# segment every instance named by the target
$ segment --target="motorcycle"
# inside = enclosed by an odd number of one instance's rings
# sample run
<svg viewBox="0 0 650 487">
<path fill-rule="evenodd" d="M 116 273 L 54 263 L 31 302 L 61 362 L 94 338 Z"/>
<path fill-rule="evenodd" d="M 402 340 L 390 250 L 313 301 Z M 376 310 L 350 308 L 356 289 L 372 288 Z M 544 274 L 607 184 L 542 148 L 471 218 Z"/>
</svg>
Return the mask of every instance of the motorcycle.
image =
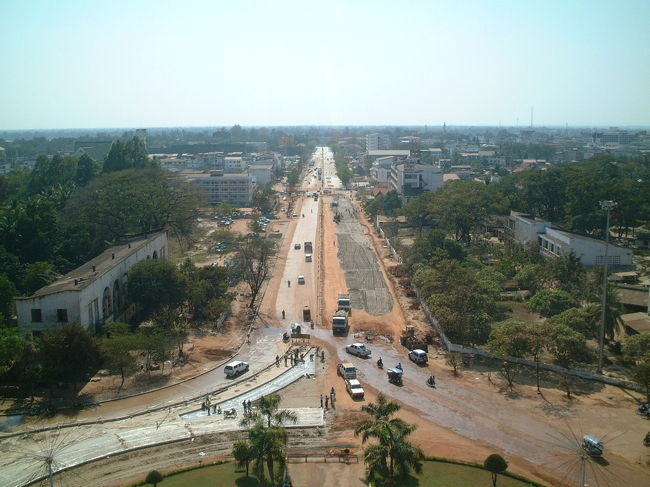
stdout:
<svg viewBox="0 0 650 487">
<path fill-rule="evenodd" d="M 435 378 L 432 374 L 427 380 L 427 384 L 429 387 L 436 388 L 435 379 Z"/>
<path fill-rule="evenodd" d="M 383 362 L 381 358 L 377 360 L 377 365 L 379 369 L 383 369 Z"/>
</svg>

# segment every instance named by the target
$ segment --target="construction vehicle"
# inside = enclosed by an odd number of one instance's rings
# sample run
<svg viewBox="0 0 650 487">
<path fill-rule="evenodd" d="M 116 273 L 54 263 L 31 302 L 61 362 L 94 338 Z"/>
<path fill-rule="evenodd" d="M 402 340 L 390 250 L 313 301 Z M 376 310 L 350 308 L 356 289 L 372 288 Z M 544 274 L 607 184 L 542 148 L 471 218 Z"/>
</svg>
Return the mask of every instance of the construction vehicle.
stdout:
<svg viewBox="0 0 650 487">
<path fill-rule="evenodd" d="M 400 342 L 402 345 L 410 350 L 418 349 L 428 353 L 428 344 L 424 341 L 418 338 L 415 333 L 415 327 L 407 325 L 403 333 L 400 337 Z"/>
<path fill-rule="evenodd" d="M 308 241 L 307 240 L 304 244 L 303 249 L 304 247 L 304 252 L 307 254 L 313 254 L 313 247 L 312 242 Z"/>
<path fill-rule="evenodd" d="M 333 315 L 332 322 L 332 326 L 333 334 L 345 334 L 349 331 L 348 314 L 347 310 L 339 310 Z"/>
<path fill-rule="evenodd" d="M 337 311 L 339 310 L 343 310 L 347 311 L 349 316 L 351 315 L 351 304 L 350 295 L 348 294 L 340 294 L 338 295 L 337 306 Z"/>
</svg>

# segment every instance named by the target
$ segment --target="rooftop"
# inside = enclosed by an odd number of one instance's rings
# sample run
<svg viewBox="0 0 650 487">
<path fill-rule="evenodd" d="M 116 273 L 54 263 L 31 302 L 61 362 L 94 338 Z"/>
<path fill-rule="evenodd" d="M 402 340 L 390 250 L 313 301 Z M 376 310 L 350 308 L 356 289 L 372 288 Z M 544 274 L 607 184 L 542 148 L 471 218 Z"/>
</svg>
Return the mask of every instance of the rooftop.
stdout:
<svg viewBox="0 0 650 487">
<path fill-rule="evenodd" d="M 32 296 L 17 298 L 18 299 L 27 299 L 68 291 L 80 291 L 88 286 L 119 263 L 159 236 L 167 231 L 161 231 L 146 236 L 108 249 L 98 256 L 87 262 L 53 282 L 37 290 Z"/>
</svg>

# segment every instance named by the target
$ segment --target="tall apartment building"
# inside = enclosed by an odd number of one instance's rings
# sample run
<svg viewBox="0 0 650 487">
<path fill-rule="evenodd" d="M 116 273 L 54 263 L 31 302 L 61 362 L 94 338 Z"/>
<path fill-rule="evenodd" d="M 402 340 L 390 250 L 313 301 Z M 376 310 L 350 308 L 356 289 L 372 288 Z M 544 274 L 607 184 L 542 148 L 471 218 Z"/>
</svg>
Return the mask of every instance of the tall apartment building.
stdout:
<svg viewBox="0 0 650 487">
<path fill-rule="evenodd" d="M 414 197 L 425 191 L 435 191 L 444 185 L 443 174 L 437 167 L 425 165 L 409 163 L 403 164 L 394 164 L 391 169 L 391 173 L 389 177 L 391 183 L 393 187 L 402 197 L 406 199 Z"/>
<path fill-rule="evenodd" d="M 386 134 L 376 133 L 366 134 L 366 151 L 385 150 L 389 149 L 390 145 L 390 137 Z"/>
<path fill-rule="evenodd" d="M 183 171 L 182 174 L 187 180 L 195 182 L 205 195 L 209 205 L 216 205 L 223 202 L 232 204 L 236 206 L 245 207 L 250 205 L 256 185 L 252 176 L 247 173 L 224 173 L 221 171 L 203 172 L 189 171 Z"/>
</svg>

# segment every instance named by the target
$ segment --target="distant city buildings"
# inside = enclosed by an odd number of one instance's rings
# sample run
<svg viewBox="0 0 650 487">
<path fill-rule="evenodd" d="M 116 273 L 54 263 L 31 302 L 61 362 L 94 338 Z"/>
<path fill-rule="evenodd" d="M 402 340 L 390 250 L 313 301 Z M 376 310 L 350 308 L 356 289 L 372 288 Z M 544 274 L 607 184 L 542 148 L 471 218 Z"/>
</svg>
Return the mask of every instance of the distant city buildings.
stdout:
<svg viewBox="0 0 650 487">
<path fill-rule="evenodd" d="M 206 197 L 208 205 L 217 205 L 221 203 L 227 203 L 242 207 L 250 206 L 256 185 L 253 176 L 248 173 L 226 173 L 222 171 L 209 171 L 211 172 L 186 170 L 179 173 L 179 175 L 188 181 L 196 183 Z"/>
<path fill-rule="evenodd" d="M 392 165 L 389 180 L 394 189 L 403 197 L 407 199 L 417 196 L 425 191 L 435 191 L 444 185 L 443 174 L 438 168 L 433 166 L 411 163 L 401 163 Z"/>
<path fill-rule="evenodd" d="M 372 151 L 389 149 L 390 145 L 390 139 L 389 135 L 381 133 L 372 133 L 366 135 L 366 152 Z"/>
</svg>

